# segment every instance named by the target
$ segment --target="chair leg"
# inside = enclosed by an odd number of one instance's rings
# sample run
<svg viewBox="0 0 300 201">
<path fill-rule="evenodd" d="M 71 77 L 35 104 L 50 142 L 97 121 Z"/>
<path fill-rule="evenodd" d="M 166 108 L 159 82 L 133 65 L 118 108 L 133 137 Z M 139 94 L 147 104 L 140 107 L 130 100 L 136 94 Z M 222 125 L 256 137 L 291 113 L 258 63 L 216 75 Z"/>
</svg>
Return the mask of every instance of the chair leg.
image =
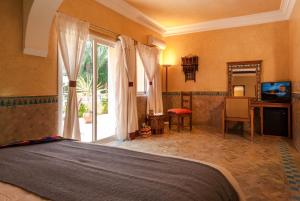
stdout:
<svg viewBox="0 0 300 201">
<path fill-rule="evenodd" d="M 192 115 L 190 115 L 190 123 L 189 121 L 190 127 L 190 132 L 192 129 Z"/>
<path fill-rule="evenodd" d="M 244 126 L 245 128 L 244 124 L 246 123 L 242 122 L 242 128 L 241 126 L 242 132 L 243 136 L 244 134 Z"/>
<path fill-rule="evenodd" d="M 225 121 L 225 132 L 228 133 L 229 128 L 227 124 L 226 123 Z"/>
<path fill-rule="evenodd" d="M 226 123 L 225 119 L 224 121 L 222 130 L 223 132 L 223 136 L 225 139 L 225 134 L 227 130 Z"/>
<path fill-rule="evenodd" d="M 251 142 L 253 142 L 254 132 L 254 111 L 255 110 L 251 109 L 250 114 L 250 128 Z"/>
<path fill-rule="evenodd" d="M 171 121 L 172 119 L 171 118 L 173 117 L 169 116 L 169 129 L 171 129 Z"/>
<path fill-rule="evenodd" d="M 177 131 L 180 132 L 180 116 L 178 114 L 177 121 Z"/>
</svg>

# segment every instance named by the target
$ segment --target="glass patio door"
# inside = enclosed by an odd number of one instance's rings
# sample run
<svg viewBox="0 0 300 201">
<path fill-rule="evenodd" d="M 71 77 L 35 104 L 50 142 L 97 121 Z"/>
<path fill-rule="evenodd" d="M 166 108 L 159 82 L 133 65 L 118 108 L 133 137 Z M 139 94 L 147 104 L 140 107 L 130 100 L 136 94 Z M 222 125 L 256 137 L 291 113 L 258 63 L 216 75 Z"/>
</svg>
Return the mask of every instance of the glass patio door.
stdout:
<svg viewBox="0 0 300 201">
<path fill-rule="evenodd" d="M 111 87 L 109 88 L 111 81 L 109 66 L 111 63 L 110 53 L 114 48 L 104 44 L 102 40 L 92 38 L 87 41 L 85 50 L 83 54 L 81 66 L 78 76 L 77 83 L 78 106 L 79 110 L 78 112 L 81 136 L 81 141 L 86 142 L 91 142 L 106 138 L 114 135 L 114 123 L 113 119 L 114 109 L 112 98 Z M 64 119 L 68 93 L 68 79 L 64 70 L 64 68 L 61 68 L 61 94 L 61 105 L 60 109 L 61 113 L 60 124 L 62 129 Z"/>
<path fill-rule="evenodd" d="M 112 86 L 113 85 L 111 76 L 112 74 L 110 66 L 113 64 L 109 61 L 113 59 L 111 55 L 113 48 L 105 45 L 99 41 L 96 41 L 95 45 L 96 49 L 96 65 L 97 79 L 96 92 L 97 96 L 96 98 L 97 102 L 96 109 L 96 130 L 97 128 L 96 135 L 95 139 L 100 140 L 112 136 L 114 133 L 114 102 L 112 96 L 113 89 Z"/>
</svg>

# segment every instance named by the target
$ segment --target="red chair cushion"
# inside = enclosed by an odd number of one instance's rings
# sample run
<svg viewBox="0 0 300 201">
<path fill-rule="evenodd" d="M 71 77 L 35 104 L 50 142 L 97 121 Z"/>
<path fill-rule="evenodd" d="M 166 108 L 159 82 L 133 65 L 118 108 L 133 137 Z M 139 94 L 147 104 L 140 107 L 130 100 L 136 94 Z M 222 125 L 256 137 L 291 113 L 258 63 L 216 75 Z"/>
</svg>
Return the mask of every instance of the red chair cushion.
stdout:
<svg viewBox="0 0 300 201">
<path fill-rule="evenodd" d="M 181 108 L 176 108 L 172 109 L 169 109 L 168 112 L 178 114 L 190 114 L 193 112 L 189 109 Z"/>
</svg>

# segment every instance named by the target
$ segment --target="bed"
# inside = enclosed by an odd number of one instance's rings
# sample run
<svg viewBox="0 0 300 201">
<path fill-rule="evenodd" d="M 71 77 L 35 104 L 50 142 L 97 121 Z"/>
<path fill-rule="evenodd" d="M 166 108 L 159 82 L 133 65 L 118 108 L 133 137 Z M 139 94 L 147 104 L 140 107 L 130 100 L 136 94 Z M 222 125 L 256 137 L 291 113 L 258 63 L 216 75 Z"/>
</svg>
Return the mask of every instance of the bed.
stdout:
<svg viewBox="0 0 300 201">
<path fill-rule="evenodd" d="M 59 201 L 94 201 L 98 200 L 111 201 L 193 201 L 241 201 L 245 200 L 243 195 L 237 183 L 231 175 L 225 170 L 219 167 L 206 163 L 178 158 L 156 155 L 100 145 L 81 143 L 70 140 L 56 140 L 51 142 L 28 145 L 6 147 L 0 149 L 0 201 L 42 201 L 46 200 Z"/>
</svg>

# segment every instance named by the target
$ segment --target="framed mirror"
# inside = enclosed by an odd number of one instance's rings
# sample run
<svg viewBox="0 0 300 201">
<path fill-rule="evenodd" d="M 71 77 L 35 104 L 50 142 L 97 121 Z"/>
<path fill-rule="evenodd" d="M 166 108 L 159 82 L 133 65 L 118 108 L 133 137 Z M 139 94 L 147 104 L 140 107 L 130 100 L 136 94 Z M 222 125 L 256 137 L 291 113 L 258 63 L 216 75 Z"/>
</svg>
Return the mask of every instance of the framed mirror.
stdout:
<svg viewBox="0 0 300 201">
<path fill-rule="evenodd" d="M 249 61 L 233 62 L 229 62 L 227 63 L 228 71 L 228 95 L 231 96 L 244 96 L 257 99 L 260 99 L 261 93 L 260 94 L 261 82 L 261 74 L 262 60 L 259 60 L 255 61 Z"/>
</svg>

